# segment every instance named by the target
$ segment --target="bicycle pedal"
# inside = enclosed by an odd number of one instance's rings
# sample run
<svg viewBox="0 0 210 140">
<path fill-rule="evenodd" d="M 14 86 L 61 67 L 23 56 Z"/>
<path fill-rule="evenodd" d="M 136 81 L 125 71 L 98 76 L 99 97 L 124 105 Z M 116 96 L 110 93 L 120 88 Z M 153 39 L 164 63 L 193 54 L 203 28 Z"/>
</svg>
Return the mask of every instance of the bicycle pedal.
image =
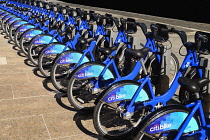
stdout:
<svg viewBox="0 0 210 140">
<path fill-rule="evenodd" d="M 78 101 L 83 104 L 86 102 L 80 98 L 77 98 Z"/>
</svg>

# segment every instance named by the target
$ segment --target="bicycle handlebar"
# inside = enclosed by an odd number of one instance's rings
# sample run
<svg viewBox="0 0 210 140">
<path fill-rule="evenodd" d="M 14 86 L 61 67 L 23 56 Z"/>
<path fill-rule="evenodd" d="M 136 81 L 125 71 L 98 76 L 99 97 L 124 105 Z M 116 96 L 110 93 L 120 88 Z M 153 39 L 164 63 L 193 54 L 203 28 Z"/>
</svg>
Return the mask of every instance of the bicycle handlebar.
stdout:
<svg viewBox="0 0 210 140">
<path fill-rule="evenodd" d="M 185 32 L 184 31 L 176 30 L 175 28 L 171 28 L 169 31 L 169 32 L 178 34 L 180 37 L 183 44 L 184 46 L 187 42 L 187 36 Z"/>
</svg>

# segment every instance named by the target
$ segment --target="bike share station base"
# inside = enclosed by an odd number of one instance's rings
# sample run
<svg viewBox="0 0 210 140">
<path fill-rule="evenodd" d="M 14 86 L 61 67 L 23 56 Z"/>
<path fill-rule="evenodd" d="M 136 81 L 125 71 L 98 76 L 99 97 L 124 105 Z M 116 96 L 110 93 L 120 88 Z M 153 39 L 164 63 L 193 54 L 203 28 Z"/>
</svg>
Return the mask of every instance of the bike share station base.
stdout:
<svg viewBox="0 0 210 140">
<path fill-rule="evenodd" d="M 202 91 L 203 93 L 202 92 L 203 100 L 202 98 L 203 102 L 203 108 L 205 113 L 205 117 L 209 119 L 210 119 L 210 83 L 205 87 L 204 87 Z M 209 79 L 210 77 L 210 59 L 209 55 L 202 55 L 204 56 L 200 58 L 200 63 L 201 67 L 204 67 L 204 76 Z"/>
</svg>

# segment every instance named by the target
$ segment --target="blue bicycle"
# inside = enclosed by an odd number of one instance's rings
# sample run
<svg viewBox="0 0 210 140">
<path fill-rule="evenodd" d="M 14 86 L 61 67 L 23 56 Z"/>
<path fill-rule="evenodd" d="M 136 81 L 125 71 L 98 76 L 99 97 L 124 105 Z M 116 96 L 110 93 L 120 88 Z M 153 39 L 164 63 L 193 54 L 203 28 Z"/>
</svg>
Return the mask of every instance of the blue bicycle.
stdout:
<svg viewBox="0 0 210 140">
<path fill-rule="evenodd" d="M 20 25 L 15 31 L 14 36 L 14 41 L 19 37 L 19 41 L 16 40 L 16 42 L 17 44 L 25 55 L 28 55 L 27 49 L 28 51 L 28 46 L 32 38 L 37 35 L 41 34 L 46 33 L 51 35 L 54 34 L 55 30 L 54 26 L 56 25 L 56 22 L 58 22 L 62 20 L 65 20 L 64 16 L 61 14 L 56 14 L 57 12 L 57 8 L 55 5 L 49 4 L 50 5 L 45 5 L 47 6 L 49 10 L 44 13 L 40 12 L 37 13 L 37 15 L 32 15 L 31 18 L 33 18 L 34 22 L 36 25 L 34 28 L 30 25 L 28 25 L 29 27 L 23 25 L 25 24 Z M 13 25 L 12 18 L 11 20 L 11 21 Z M 37 18 L 40 17 L 39 19 Z M 8 23 L 10 22 L 9 20 Z M 7 30 L 7 25 L 6 28 Z M 12 26 L 11 24 L 10 26 Z M 14 23 L 15 25 L 15 22 Z"/>
<path fill-rule="evenodd" d="M 94 101 L 99 97 L 97 96 L 101 96 L 101 93 L 107 86 L 122 80 L 136 80 L 140 79 L 142 72 L 142 68 L 143 66 L 141 60 L 134 55 L 134 56 L 127 54 L 127 52 L 135 52 L 143 57 L 145 63 L 147 58 L 148 60 L 148 64 L 155 63 L 157 60 L 156 67 L 160 66 L 162 61 L 161 57 L 164 52 L 160 53 L 158 50 L 161 45 L 157 46 L 157 44 L 161 44 L 162 40 L 167 41 L 168 37 L 168 32 L 163 32 L 164 30 L 168 31 L 166 26 L 161 24 L 151 25 L 159 28 L 153 32 L 147 32 L 147 28 L 145 24 L 141 23 L 132 22 L 128 22 L 128 24 L 133 24 L 130 27 L 140 26 L 146 37 L 147 41 L 143 49 L 137 50 L 132 50 L 127 47 L 128 41 L 116 50 L 114 55 L 109 57 L 110 58 L 108 61 L 100 62 L 88 62 L 81 65 L 74 70 L 73 70 L 68 79 L 67 94 L 68 99 L 71 104 L 75 109 L 80 110 L 84 110 L 95 107 Z M 175 55 L 173 54 L 169 56 L 170 62 L 173 66 L 173 72 L 178 72 L 179 63 Z M 149 55 L 148 51 L 154 54 L 148 59 Z M 176 73 L 172 73 L 172 82 L 175 74 Z M 132 28 L 129 28 L 130 32 Z M 147 68 L 150 68 L 149 64 Z"/>
<path fill-rule="evenodd" d="M 17 46 L 20 47 L 20 41 L 19 43 L 21 35 L 27 30 L 33 28 L 38 28 L 42 29 L 44 25 L 45 26 L 48 25 L 49 19 L 51 17 L 47 12 L 43 12 L 43 14 L 40 13 L 31 15 L 29 19 L 28 23 L 20 25 L 15 31 L 14 36 L 14 41 Z M 50 11 L 51 5 L 47 3 L 47 4 L 44 5 L 44 8 L 48 11 Z M 61 13 L 66 14 L 63 12 L 64 10 L 63 8 L 61 12 Z"/>
<path fill-rule="evenodd" d="M 180 68 L 176 75 L 174 80 L 169 89 L 165 93 L 161 95 L 156 93 L 151 81 L 151 78 L 148 72 L 143 68 L 143 72 L 145 76 L 137 81 L 125 80 L 127 81 L 121 81 L 113 84 L 106 88 L 100 95 L 96 102 L 95 101 L 96 105 L 94 109 L 94 116 L 93 118 L 94 126 L 98 133 L 102 136 L 110 139 L 113 138 L 121 138 L 124 136 L 128 136 L 141 121 L 141 120 L 151 112 L 155 111 L 157 109 L 167 105 L 167 102 L 173 97 L 177 90 L 179 86 L 178 79 L 186 74 L 188 69 L 195 67 L 200 78 L 203 76 L 202 68 L 199 64 L 199 55 L 198 51 L 201 43 L 200 42 L 204 41 L 200 38 L 195 37 L 195 43 L 191 42 L 187 42 L 187 37 L 185 32 L 172 29 L 172 31 L 178 34 L 181 38 L 183 44 L 186 48 L 187 54 L 184 59 Z M 135 56 L 139 53 L 133 52 L 131 56 Z M 135 57 L 141 60 L 141 57 Z M 144 65 L 143 62 L 140 64 Z"/>
<path fill-rule="evenodd" d="M 105 34 L 105 33 L 102 25 L 97 25 L 97 27 L 94 27 L 95 21 L 96 23 L 100 15 L 94 12 L 95 11 L 90 11 L 92 12 L 88 13 L 89 17 L 88 21 L 89 27 L 88 29 L 81 26 L 79 28 L 77 24 L 73 27 L 69 27 L 71 28 L 69 30 L 62 33 L 62 34 L 66 35 L 65 41 L 53 43 L 49 44 L 40 51 L 38 61 L 38 67 L 41 73 L 46 77 L 50 77 L 50 72 L 56 58 L 62 53 L 69 50 L 75 50 L 79 51 L 80 49 L 81 51 L 83 50 L 81 45 L 86 45 L 81 43 L 81 38 L 93 38 L 93 36 L 96 40 L 98 36 L 103 34 L 104 36 Z M 73 30 L 77 29 L 76 30 L 76 31 Z M 76 32 L 78 33 L 73 33 Z"/>
<path fill-rule="evenodd" d="M 29 59 L 34 65 L 38 65 L 38 56 L 42 48 L 48 44 L 55 42 L 62 42 L 62 40 L 59 40 L 59 38 L 61 34 L 58 32 L 57 31 L 58 28 L 54 28 L 54 33 L 52 35 L 46 34 L 42 34 L 36 35 L 36 36 L 32 38 L 28 47 L 28 55 L 27 55 Z M 89 28 L 86 15 L 87 15 L 87 11 L 85 11 L 78 9 L 78 17 L 81 18 L 81 22 L 78 27 L 83 29 L 87 29 Z M 66 22 L 65 22 L 62 20 L 60 20 L 60 22 L 64 22 L 66 26 L 69 26 L 71 24 L 71 20 L 69 20 Z M 65 31 L 66 28 L 65 28 L 61 31 Z M 55 25 L 54 27 L 56 27 Z"/>
<path fill-rule="evenodd" d="M 120 46 L 120 43 L 126 43 L 130 48 L 132 44 L 129 44 L 127 37 L 125 33 L 125 28 L 121 28 L 122 26 L 118 28 L 118 32 L 115 38 L 112 39 L 112 35 L 109 34 L 111 28 L 115 27 L 115 26 L 119 27 L 119 19 L 115 18 L 110 15 L 106 15 L 102 17 L 101 17 L 98 23 L 99 27 L 98 29 L 101 33 L 100 37 L 97 31 L 96 33 L 95 31 L 96 35 L 94 39 L 93 43 L 89 41 L 91 39 L 87 39 L 87 41 L 83 39 L 82 38 L 83 42 L 90 42 L 88 46 L 86 46 L 82 45 L 87 48 L 84 51 L 80 52 L 72 50 L 68 51 L 69 52 L 64 52 L 57 57 L 52 69 L 51 74 L 51 80 L 53 84 L 59 91 L 66 92 L 67 90 L 68 77 L 73 70 L 78 67 L 82 64 L 86 62 L 94 61 L 101 62 L 106 61 L 106 62 L 110 60 L 111 59 L 106 57 L 111 54 L 114 51 Z M 114 40 L 113 44 L 112 45 L 112 40 Z M 107 20 L 104 23 L 103 20 Z M 105 23 L 105 25 L 102 24 Z"/>
<path fill-rule="evenodd" d="M 179 77 L 178 81 L 181 86 L 187 90 L 194 100 L 191 100 L 191 102 L 185 106 L 177 105 L 170 105 L 159 109 L 153 112 L 147 116 L 143 120 L 139 125 L 133 134 L 135 140 L 161 140 L 165 139 L 170 140 L 209 140 L 210 136 L 210 125 L 208 119 L 205 118 L 204 109 L 205 104 L 202 102 L 203 98 L 202 97 L 210 93 L 205 93 L 201 94 L 200 89 L 208 84 L 210 80 L 207 78 L 192 79 L 184 77 Z"/>
</svg>

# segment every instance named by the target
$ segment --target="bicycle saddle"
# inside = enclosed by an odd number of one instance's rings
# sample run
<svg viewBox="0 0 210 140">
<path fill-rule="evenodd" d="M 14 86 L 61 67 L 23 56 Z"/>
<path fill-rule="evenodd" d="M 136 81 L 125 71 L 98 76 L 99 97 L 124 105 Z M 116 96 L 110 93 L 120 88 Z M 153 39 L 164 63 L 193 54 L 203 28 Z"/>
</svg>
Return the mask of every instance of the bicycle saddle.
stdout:
<svg viewBox="0 0 210 140">
<path fill-rule="evenodd" d="M 31 18 L 36 18 L 40 17 L 39 13 L 38 15 L 31 15 Z"/>
<path fill-rule="evenodd" d="M 143 58 L 145 54 L 149 52 L 151 50 L 147 47 L 145 47 L 141 49 L 132 49 L 130 48 L 126 49 L 125 54 L 125 55 L 129 55 L 137 58 Z"/>
<path fill-rule="evenodd" d="M 47 17 L 43 17 L 45 18 L 39 18 L 38 21 L 41 22 L 45 22 L 50 19 Z"/>
<path fill-rule="evenodd" d="M 199 92 L 200 88 L 203 87 L 210 82 L 210 80 L 206 78 L 192 79 L 185 77 L 181 77 L 178 79 L 178 83 L 186 89 L 187 91 L 195 93 L 195 92 Z"/>
<path fill-rule="evenodd" d="M 107 55 L 111 54 L 114 50 L 117 50 L 117 47 L 115 45 L 114 47 L 104 48 L 100 47 L 96 50 L 99 52 L 103 55 Z"/>
<path fill-rule="evenodd" d="M 86 38 L 80 37 L 78 41 L 82 44 L 87 44 L 96 39 L 92 38 Z"/>
</svg>

